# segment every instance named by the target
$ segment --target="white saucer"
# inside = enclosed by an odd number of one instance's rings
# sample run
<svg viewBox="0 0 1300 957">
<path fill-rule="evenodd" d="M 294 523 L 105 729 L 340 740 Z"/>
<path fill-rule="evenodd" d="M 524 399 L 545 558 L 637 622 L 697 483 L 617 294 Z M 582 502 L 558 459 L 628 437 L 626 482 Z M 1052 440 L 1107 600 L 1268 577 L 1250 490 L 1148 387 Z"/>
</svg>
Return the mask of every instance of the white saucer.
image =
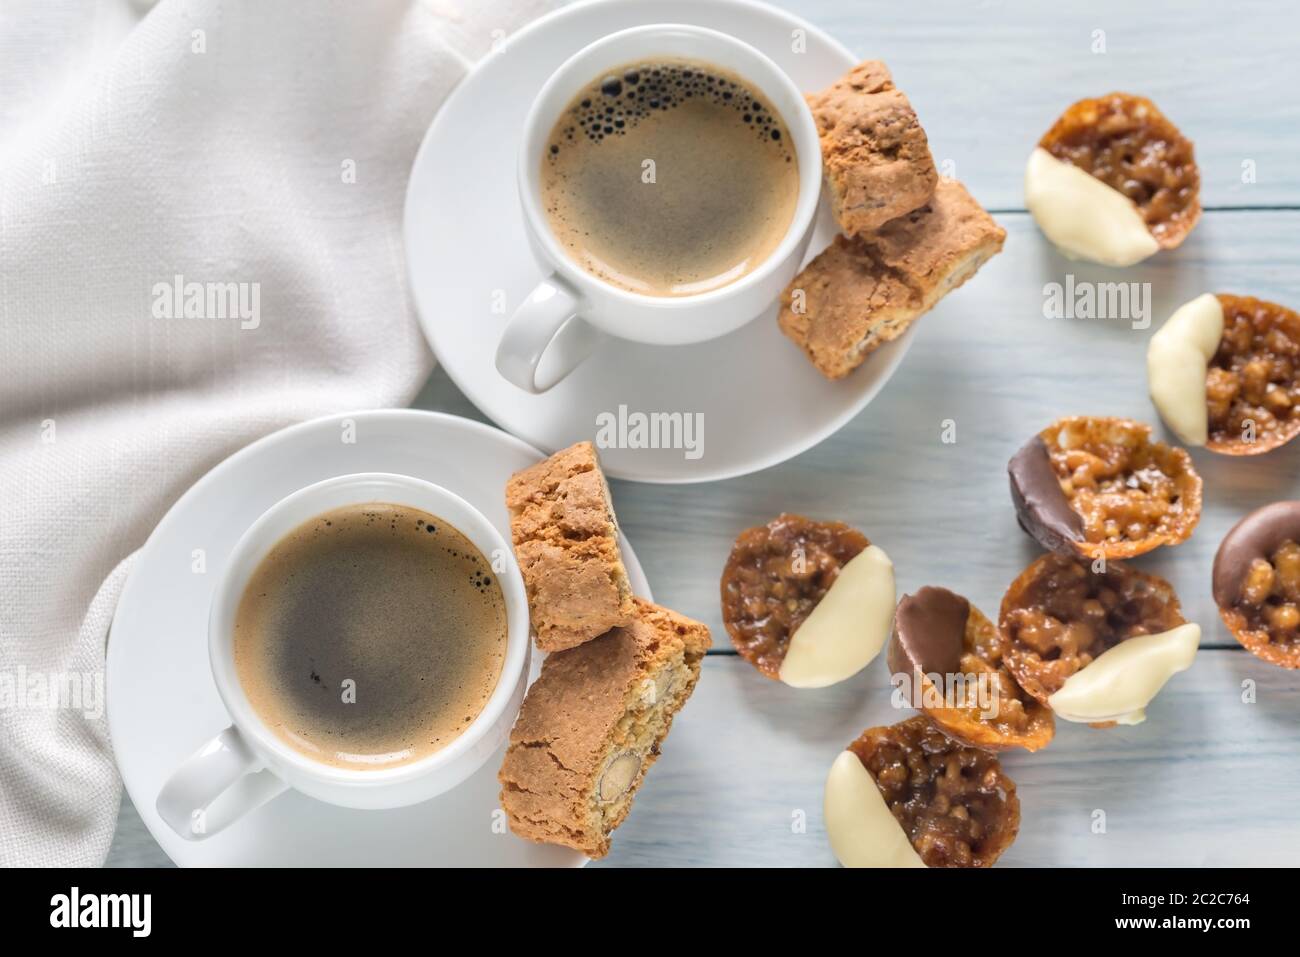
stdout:
<svg viewBox="0 0 1300 957">
<path fill-rule="evenodd" d="M 463 496 L 509 537 L 503 490 L 509 474 L 539 459 L 537 450 L 495 429 L 457 417 L 427 412 L 396 410 L 327 417 L 282 430 L 243 449 L 210 471 L 170 509 L 136 558 L 112 623 L 107 655 L 107 709 L 111 738 L 125 787 L 149 831 L 175 863 L 188 866 L 513 866 L 582 865 L 584 856 L 566 849 L 533 844 L 500 831 L 496 757 L 459 788 L 423 804 L 390 811 L 360 811 L 334 807 L 289 791 L 207 841 L 192 843 L 175 836 L 154 811 L 157 794 L 171 771 L 204 742 L 230 723 L 211 677 L 207 651 L 207 617 L 212 588 L 235 541 L 259 514 L 288 493 L 327 477 L 361 471 L 392 471 L 427 479 Z M 625 539 L 621 549 L 635 593 L 650 597 L 648 582 Z M 205 550 L 206 573 L 192 573 L 195 549 Z M 342 442 L 344 422 L 354 422 L 355 443 Z"/>
<path fill-rule="evenodd" d="M 508 315 L 544 274 L 528 250 L 515 184 L 516 157 L 525 114 L 546 77 L 576 50 L 607 34 L 639 24 L 679 22 L 716 28 L 754 45 L 776 61 L 805 90 L 823 89 L 858 61 L 849 51 L 821 31 L 782 10 L 740 0 L 602 0 L 565 7 L 512 35 L 459 84 L 430 127 L 415 161 L 406 198 L 404 230 L 410 283 L 426 336 L 447 374 L 481 411 L 511 433 L 550 451 L 596 435 L 598 414 L 619 412 L 703 413 L 703 456 L 687 459 L 682 449 L 601 449 L 603 466 L 615 478 L 672 483 L 718 480 L 748 473 L 782 462 L 826 438 L 858 413 L 884 385 L 908 349 L 913 330 L 876 352 L 853 374 L 837 383 L 825 380 L 775 325 L 776 308 L 729 336 L 689 347 L 656 347 L 609 339 L 578 371 L 546 394 L 533 396 L 506 382 L 493 367 L 494 352 Z M 810 257 L 828 246 L 836 229 L 825 201 L 810 247 Z M 794 52 L 797 31 L 802 31 L 805 52 Z"/>
</svg>

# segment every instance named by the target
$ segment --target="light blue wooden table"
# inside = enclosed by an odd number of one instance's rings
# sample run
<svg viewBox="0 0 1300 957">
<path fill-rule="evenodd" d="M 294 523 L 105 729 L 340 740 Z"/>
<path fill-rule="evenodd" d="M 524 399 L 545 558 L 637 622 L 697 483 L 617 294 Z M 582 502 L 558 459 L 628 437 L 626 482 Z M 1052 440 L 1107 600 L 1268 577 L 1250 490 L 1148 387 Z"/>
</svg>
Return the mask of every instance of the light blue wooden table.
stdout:
<svg viewBox="0 0 1300 957">
<path fill-rule="evenodd" d="M 900 591 L 935 583 L 954 588 L 994 615 L 1005 587 L 1037 551 L 1016 526 L 1006 489 L 1005 460 L 1027 437 L 1061 414 L 1115 414 L 1156 421 L 1145 391 L 1144 350 L 1150 332 L 1121 321 L 1044 318 L 1045 283 L 1119 279 L 1151 283 L 1155 325 L 1179 304 L 1204 291 L 1235 291 L 1300 307 L 1300 22 L 1287 8 L 1266 2 L 1142 4 L 1119 0 L 1081 4 L 948 0 L 912 3 L 782 0 L 862 55 L 886 60 L 926 126 L 936 159 L 967 185 L 1009 231 L 1005 250 L 974 280 L 922 321 L 915 345 L 885 392 L 839 434 L 788 463 L 735 481 L 693 486 L 614 485 L 615 505 L 661 602 L 706 621 L 715 632 L 715 652 L 604 865 L 832 865 L 821 821 L 821 782 L 836 752 L 868 725 L 895 722 L 882 661 L 839 687 L 802 693 L 763 679 L 731 653 L 718 613 L 718 577 L 735 533 L 785 510 L 849 521 L 886 549 L 897 563 Z M 1191 542 L 1138 561 L 1177 586 L 1187 617 L 1202 624 L 1205 640 L 1192 670 L 1175 678 L 1139 727 L 1101 731 L 1063 724 L 1048 751 L 1005 760 L 1021 791 L 1021 836 L 1001 861 L 1006 865 L 1293 864 L 1300 851 L 1300 674 L 1265 665 L 1238 648 L 1219 621 L 1209 594 L 1210 563 L 1223 532 L 1245 511 L 1276 499 L 1300 497 L 1299 443 L 1255 461 L 1193 455 L 1206 483 L 1207 511 Z M 1032 145 L 1066 104 L 1116 88 L 1151 96 L 1194 142 L 1203 180 L 1204 220 L 1182 249 L 1122 273 L 1067 263 L 1044 242 L 1023 209 L 1021 175 Z M 165 857 L 125 802 L 109 865 L 165 865 Z M 416 405 L 483 419 L 442 373 L 435 373 Z M 956 443 L 940 441 L 946 419 L 956 421 Z"/>
</svg>

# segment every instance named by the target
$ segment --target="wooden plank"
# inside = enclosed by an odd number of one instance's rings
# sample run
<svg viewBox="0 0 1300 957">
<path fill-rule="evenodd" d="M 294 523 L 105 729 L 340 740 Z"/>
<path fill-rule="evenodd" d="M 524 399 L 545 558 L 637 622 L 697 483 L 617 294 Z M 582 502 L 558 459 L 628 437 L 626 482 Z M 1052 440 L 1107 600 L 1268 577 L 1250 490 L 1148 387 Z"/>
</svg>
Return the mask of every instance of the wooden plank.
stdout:
<svg viewBox="0 0 1300 957">
<path fill-rule="evenodd" d="M 1260 0 L 1228 5 L 1196 0 L 1169 10 L 1112 0 L 1080 4 L 945 0 L 908 5 L 820 0 L 783 1 L 862 55 L 885 58 L 916 105 L 936 151 L 990 208 L 1019 210 L 1023 164 L 1035 140 L 1069 101 L 1117 88 L 1151 95 L 1196 142 L 1207 206 L 1294 207 L 1282 212 L 1211 212 L 1181 250 L 1124 273 L 1067 263 L 1049 249 L 1023 213 L 998 216 L 1009 232 L 1007 250 L 924 321 L 911 353 L 882 395 L 840 433 L 789 463 L 731 482 L 678 487 L 614 483 L 617 512 L 662 602 L 707 621 L 725 651 L 718 611 L 717 579 L 735 533 L 786 509 L 858 524 L 894 557 L 901 591 L 939 583 L 961 591 L 994 615 L 1004 587 L 1037 552 L 1015 525 L 1005 486 L 1005 460 L 1026 437 L 1059 414 L 1099 413 L 1156 420 L 1145 394 L 1145 331 L 1115 320 L 1044 319 L 1044 285 L 1051 282 L 1129 280 L 1152 284 L 1154 325 L 1184 300 L 1207 290 L 1238 291 L 1300 306 L 1300 166 L 1299 60 L 1294 56 L 1295 12 Z M 1238 650 L 1202 651 L 1192 671 L 1175 678 L 1143 727 L 1102 732 L 1067 726 L 1048 752 L 1007 760 L 1024 802 L 1022 836 L 1003 861 L 1009 864 L 1290 864 L 1300 840 L 1292 805 L 1300 780 L 1295 718 L 1300 706 L 1300 676 L 1265 666 Z M 762 680 L 736 658 L 720 653 L 706 661 L 706 674 L 606 864 L 831 864 L 820 823 L 821 781 L 836 752 L 867 725 L 894 721 L 879 668 L 830 690 L 800 693 Z M 1233 649 L 1208 596 L 1209 565 L 1222 534 L 1243 511 L 1275 499 L 1300 496 L 1299 446 L 1246 462 L 1195 454 L 1206 483 L 1207 513 L 1191 542 L 1138 562 L 1176 584 L 1188 616 L 1205 626 L 1205 645 Z M 167 863 L 125 798 L 111 865 Z M 440 371 L 414 404 L 485 420 Z M 1245 679 L 1258 681 L 1258 703 L 1242 704 L 1240 686 Z M 1092 30 L 1106 30 L 1107 53 L 1091 53 Z M 1107 834 L 1090 832 L 1095 808 L 1107 812 Z M 956 421 L 957 443 L 939 441 L 944 419 Z M 1258 183 L 1240 182 L 1245 160 L 1256 162 Z M 795 809 L 807 813 L 806 834 L 790 831 Z"/>
<path fill-rule="evenodd" d="M 1074 414 L 1124 415 L 1160 426 L 1146 392 L 1145 353 L 1148 336 L 1177 305 L 1206 290 L 1232 289 L 1300 306 L 1300 247 L 1289 238 L 1300 234 L 1300 212 L 1212 213 L 1181 264 L 1159 261 L 1128 270 L 1123 278 L 1150 285 L 1154 299 L 1151 329 L 1134 329 L 1129 321 L 1043 318 L 1043 286 L 1073 275 L 1079 281 L 1110 281 L 1113 271 L 1067 263 L 1045 248 L 1028 215 L 1000 215 L 1009 233 L 1006 251 L 922 321 L 915 344 L 891 382 L 863 413 L 823 444 L 780 466 L 727 482 L 679 487 L 614 482 L 617 514 L 661 601 L 705 621 L 726 645 L 720 622 L 718 580 L 733 538 L 740 530 L 786 511 L 844 520 L 860 528 L 894 558 L 900 592 L 935 583 L 955 589 L 995 616 L 1005 588 L 1040 551 L 1017 527 L 1004 476 L 1007 460 L 1022 443 L 1056 417 Z M 1133 564 L 1169 578 L 1180 594 L 1187 618 L 1202 624 L 1206 646 L 1236 646 L 1220 622 L 1209 592 L 1210 566 L 1222 536 L 1243 513 L 1273 500 L 1300 497 L 1300 442 L 1262 457 L 1236 460 L 1197 450 L 1192 456 L 1206 483 L 1204 519 L 1188 543 L 1140 558 Z M 439 372 L 418 402 L 419 406 L 478 415 Z M 941 441 L 944 421 L 955 422 L 956 443 Z M 745 384 L 737 384 L 734 401 L 744 402 Z"/>
<path fill-rule="evenodd" d="M 1041 753 L 1008 755 L 1003 765 L 1017 784 L 1023 812 L 1019 837 L 1000 865 L 1212 866 L 1293 864 L 1300 833 L 1294 798 L 1300 786 L 1300 738 L 1293 732 L 1300 705 L 1300 674 L 1265 665 L 1243 651 L 1201 651 L 1191 670 L 1174 677 L 1140 726 L 1102 730 L 1062 723 L 1055 741 Z M 822 691 L 797 691 L 764 679 L 737 657 L 709 657 L 699 687 L 681 715 L 627 822 L 617 832 L 610 857 L 598 866 L 823 866 L 835 863 L 825 839 L 821 810 L 823 779 L 835 755 L 866 727 L 898 721 L 912 713 L 892 709 L 883 660 L 852 680 Z M 1256 703 L 1242 703 L 1242 681 L 1256 681 Z M 1097 811 L 1104 812 L 1105 833 L 1093 833 Z"/>
<path fill-rule="evenodd" d="M 835 36 L 862 57 L 884 59 L 918 111 L 937 160 L 949 161 L 982 201 L 998 209 L 1023 209 L 1022 178 L 1025 161 L 1040 136 L 1071 101 L 1119 89 L 1151 97 L 1194 143 L 1203 178 L 1202 199 L 1207 206 L 1300 204 L 1300 96 L 1300 60 L 1296 54 L 1297 13 L 1295 8 L 1261 0 L 1225 4 L 1209 0 L 1190 0 L 1173 5 L 1146 5 L 1125 0 L 1043 3 L 1032 0 L 927 0 L 923 5 L 835 0 L 780 0 L 777 4 L 798 13 Z M 1253 161 L 1257 182 L 1243 183 L 1243 163 Z M 1093 52 L 1095 30 L 1105 31 L 1105 53 Z"/>
<path fill-rule="evenodd" d="M 1023 812 L 1020 835 L 1000 865 L 1196 866 L 1293 864 L 1300 831 L 1294 805 L 1300 789 L 1300 738 L 1293 732 L 1300 705 L 1300 674 L 1262 664 L 1244 651 L 1202 650 L 1191 670 L 1172 679 L 1140 727 L 1099 730 L 1062 723 L 1055 741 L 1042 753 L 1006 755 L 1004 765 L 1017 784 Z M 909 714 L 891 708 L 883 661 L 846 683 L 818 691 L 798 691 L 762 678 L 737 657 L 708 657 L 700 686 L 680 716 L 626 823 L 617 831 L 611 856 L 595 866 L 832 866 L 820 809 L 824 776 L 836 754 L 866 727 L 896 722 Z M 125 799 L 108 866 L 165 866 L 168 862 Z M 1255 703 L 1242 702 L 1245 681 L 1255 681 Z M 1093 832 L 1098 811 L 1104 812 L 1105 833 Z"/>
</svg>

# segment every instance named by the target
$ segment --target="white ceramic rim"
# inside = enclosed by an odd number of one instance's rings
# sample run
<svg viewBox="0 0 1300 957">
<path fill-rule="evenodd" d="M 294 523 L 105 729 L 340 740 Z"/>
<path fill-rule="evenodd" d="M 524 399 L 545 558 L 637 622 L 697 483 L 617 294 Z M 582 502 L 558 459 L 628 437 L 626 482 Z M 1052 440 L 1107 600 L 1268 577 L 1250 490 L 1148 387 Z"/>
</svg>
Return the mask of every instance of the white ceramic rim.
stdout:
<svg viewBox="0 0 1300 957">
<path fill-rule="evenodd" d="M 527 113 L 517 165 L 517 184 L 525 221 L 553 269 L 585 294 L 595 293 L 629 305 L 667 310 L 710 305 L 739 294 L 761 282 L 789 258 L 812 227 L 819 208 L 823 173 L 820 142 L 810 110 L 796 110 L 793 118 L 775 102 L 783 98 L 803 104 L 803 95 L 790 76 L 765 54 L 751 45 L 718 30 L 681 23 L 659 23 L 628 28 L 608 35 L 578 50 L 554 71 L 538 93 Z M 699 38 L 727 48 L 749 62 L 751 69 L 734 71 L 771 101 L 790 133 L 799 166 L 799 194 L 792 220 L 780 243 L 758 267 L 733 282 L 690 296 L 653 296 L 627 290 L 586 272 L 560 247 L 551 230 L 540 201 L 540 173 L 546 141 L 562 110 L 576 94 L 604 71 L 627 65 L 627 56 L 606 57 L 607 50 L 644 37 L 651 47 L 654 39 L 673 36 Z M 553 112 L 543 113 L 542 107 L 552 100 L 563 105 Z"/>
<path fill-rule="evenodd" d="M 460 496 L 430 481 L 396 473 L 370 472 L 336 476 L 303 487 L 270 506 L 244 532 L 233 547 L 214 591 L 209 619 L 209 659 L 216 689 L 233 723 L 258 751 L 269 754 L 294 772 L 331 785 L 362 789 L 387 787 L 416 780 L 460 759 L 501 720 L 527 667 L 531 641 L 525 586 L 510 547 L 489 520 Z M 364 490 L 366 496 L 350 497 L 309 510 L 312 516 L 349 502 L 384 502 L 422 509 L 453 525 L 489 559 L 496 552 L 506 557 L 505 571 L 497 573 L 507 611 L 507 650 L 501 673 L 486 704 L 467 728 L 446 747 L 413 762 L 376 770 L 333 767 L 293 748 L 269 727 L 249 702 L 236 673 L 232 652 L 233 619 L 248 580 L 264 556 L 289 532 L 307 519 L 297 519 L 273 532 L 287 514 L 307 501 L 326 500 L 349 490 Z"/>
<path fill-rule="evenodd" d="M 422 332 L 440 366 L 454 384 L 497 429 L 533 449 L 549 445 L 523 413 L 485 398 L 474 379 L 448 360 L 449 344 L 437 331 L 438 323 L 431 317 L 443 314 L 433 307 L 420 274 L 422 266 L 411 250 L 422 248 L 421 217 L 416 201 L 420 194 L 410 186 L 428 165 L 450 114 L 446 106 L 465 94 L 465 82 L 452 91 L 427 128 L 414 158 L 403 205 L 403 244 L 406 251 L 407 275 Z M 914 340 L 918 326 L 914 324 L 882 351 L 886 365 L 876 383 L 858 395 L 850 405 L 808 431 L 801 439 L 748 458 L 745 462 L 715 469 L 675 475 L 647 475 L 606 462 L 605 471 L 609 478 L 653 484 L 686 485 L 728 480 L 754 474 L 786 462 L 833 436 L 872 402 L 893 377 Z M 750 17 L 783 30 L 802 29 L 842 60 L 845 71 L 861 59 L 832 34 L 799 15 L 758 0 L 706 0 L 711 8 L 723 8 L 738 17 Z M 593 9 L 617 3 L 622 0 L 576 0 L 519 28 L 502 51 L 539 33 L 562 28 L 572 20 L 579 20 Z M 471 75 L 482 70 L 495 59 L 490 55 L 474 66 Z"/>
</svg>

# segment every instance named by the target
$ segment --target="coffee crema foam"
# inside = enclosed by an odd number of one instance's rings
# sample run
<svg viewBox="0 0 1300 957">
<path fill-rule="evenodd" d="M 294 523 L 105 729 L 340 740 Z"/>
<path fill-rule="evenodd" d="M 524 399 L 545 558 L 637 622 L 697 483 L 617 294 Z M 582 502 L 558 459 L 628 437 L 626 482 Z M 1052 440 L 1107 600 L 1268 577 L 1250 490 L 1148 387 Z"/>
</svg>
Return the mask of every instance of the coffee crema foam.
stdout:
<svg viewBox="0 0 1300 957">
<path fill-rule="evenodd" d="M 276 544 L 251 575 L 236 613 L 234 659 L 239 681 L 254 710 L 277 735 L 296 750 L 328 765 L 355 769 L 379 769 L 417 761 L 454 741 L 481 712 L 501 677 L 507 644 L 507 619 L 503 594 L 488 561 L 460 531 L 429 513 L 400 505 L 369 503 L 330 510 L 296 528 Z"/>
<path fill-rule="evenodd" d="M 594 81 L 571 101 L 552 130 L 542 162 L 541 195 L 552 233 L 583 270 L 629 291 L 656 296 L 690 296 L 729 284 L 754 270 L 770 256 L 788 232 L 798 199 L 798 163 L 791 137 L 782 118 L 759 91 L 736 75 L 710 64 L 678 58 L 632 63 Z"/>
</svg>

